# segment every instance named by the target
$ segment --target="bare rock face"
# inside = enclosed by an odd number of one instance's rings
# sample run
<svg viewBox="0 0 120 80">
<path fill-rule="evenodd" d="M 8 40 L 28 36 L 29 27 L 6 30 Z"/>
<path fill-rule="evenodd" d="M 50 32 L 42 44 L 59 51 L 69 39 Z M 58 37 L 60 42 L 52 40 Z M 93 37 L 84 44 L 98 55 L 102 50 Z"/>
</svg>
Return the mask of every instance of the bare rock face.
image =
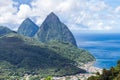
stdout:
<svg viewBox="0 0 120 80">
<path fill-rule="evenodd" d="M 28 18 L 26 18 L 22 23 L 18 29 L 18 34 L 21 34 L 25 36 L 32 37 L 35 35 L 39 28 L 37 25 Z"/>
<path fill-rule="evenodd" d="M 0 36 L 7 35 L 5 34 L 12 33 L 13 31 L 6 27 L 2 26 L 0 26 Z"/>
<path fill-rule="evenodd" d="M 44 21 L 40 27 L 39 31 L 37 32 L 36 37 L 42 42 L 48 42 L 53 40 L 62 41 L 60 42 L 70 43 L 74 45 L 75 46 L 77 46 L 76 41 L 72 33 L 71 32 L 64 23 L 62 23 L 56 15 L 52 12 L 52 13 L 49 14 Z"/>
</svg>

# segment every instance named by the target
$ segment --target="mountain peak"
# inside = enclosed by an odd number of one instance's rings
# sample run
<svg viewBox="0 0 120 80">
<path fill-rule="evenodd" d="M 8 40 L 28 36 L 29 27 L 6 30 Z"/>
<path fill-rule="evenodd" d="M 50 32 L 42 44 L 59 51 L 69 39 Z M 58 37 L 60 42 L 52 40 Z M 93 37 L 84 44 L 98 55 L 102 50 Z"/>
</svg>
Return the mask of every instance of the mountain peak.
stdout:
<svg viewBox="0 0 120 80">
<path fill-rule="evenodd" d="M 24 35 L 24 36 L 33 37 L 35 35 L 39 28 L 30 18 L 26 18 L 21 24 L 19 28 L 18 29 L 18 33 Z"/>
<path fill-rule="evenodd" d="M 51 12 L 47 17 L 46 20 L 57 21 L 59 21 L 59 19 L 57 15 L 55 13 Z"/>
<path fill-rule="evenodd" d="M 4 26 L 0 26 L 0 36 L 6 35 L 6 34 L 14 32 L 8 28 Z"/>
<path fill-rule="evenodd" d="M 57 15 L 52 12 L 46 17 L 46 18 L 40 27 L 40 28 L 36 35 L 38 39 L 42 42 L 48 42 L 54 40 L 60 41 L 61 42 L 70 43 L 76 46 L 77 46 L 76 41 L 73 35 L 70 30 L 69 30 L 65 24 L 60 21 Z"/>
<path fill-rule="evenodd" d="M 49 16 L 53 16 L 57 17 L 55 13 L 53 12 L 52 11 L 49 15 Z"/>
<path fill-rule="evenodd" d="M 31 21 L 31 19 L 29 18 L 24 19 L 27 20 Z"/>
<path fill-rule="evenodd" d="M 30 18 L 26 18 L 23 22 L 33 22 Z"/>
</svg>

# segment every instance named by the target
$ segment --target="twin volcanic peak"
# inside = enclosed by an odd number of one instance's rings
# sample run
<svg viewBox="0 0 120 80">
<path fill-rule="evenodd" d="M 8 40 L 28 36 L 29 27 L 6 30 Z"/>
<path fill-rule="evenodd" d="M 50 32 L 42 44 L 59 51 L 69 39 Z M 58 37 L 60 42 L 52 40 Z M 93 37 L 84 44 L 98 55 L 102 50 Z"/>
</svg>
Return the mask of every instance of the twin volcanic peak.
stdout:
<svg viewBox="0 0 120 80">
<path fill-rule="evenodd" d="M 39 28 L 33 21 L 28 18 L 26 18 L 22 23 L 18 29 L 18 33 L 24 35 L 24 36 L 33 37 L 35 35 Z"/>
<path fill-rule="evenodd" d="M 62 23 L 56 15 L 52 12 L 52 13 L 49 14 L 40 27 L 40 28 L 36 35 L 39 40 L 43 42 L 46 42 L 54 40 L 58 40 L 58 41 L 70 43 L 74 45 L 75 46 L 77 46 L 75 39 L 73 35 L 69 29 L 68 29 L 66 25 Z"/>
<path fill-rule="evenodd" d="M 7 35 L 5 34 L 12 33 L 13 31 L 6 27 L 2 26 L 0 26 L 0 36 Z"/>
<path fill-rule="evenodd" d="M 34 76 L 35 75 L 40 78 L 43 77 L 51 75 L 52 76 L 58 76 L 73 75 L 79 73 L 83 73 L 87 71 L 77 67 L 80 66 L 81 66 L 82 63 L 85 63 L 90 62 L 95 60 L 95 59 L 88 51 L 81 49 L 78 48 L 76 44 L 76 42 L 73 35 L 72 34 L 65 24 L 62 23 L 57 16 L 53 13 L 52 13 L 47 16 L 47 17 L 40 27 L 40 28 L 33 22 L 28 18 L 23 21 L 18 30 L 18 33 L 14 32 L 11 30 L 5 27 L 0 26 L 0 66 L 2 73 L 0 73 L 0 80 L 16 79 L 16 77 L 20 78 L 18 80 L 22 79 L 23 78 L 25 74 L 30 74 Z M 47 42 L 44 44 L 40 42 L 42 42 Z M 36 39 L 32 37 L 37 37 L 37 39 Z M 37 80 L 39 79 L 35 79 L 33 80 Z M 40 41 L 37 40 L 39 39 Z M 67 44 L 70 43 L 72 44 Z"/>
<path fill-rule="evenodd" d="M 69 29 L 68 29 L 66 25 L 62 23 L 58 17 L 52 12 L 46 17 L 46 18 L 40 27 L 38 31 L 38 27 L 34 24 L 36 23 L 34 23 L 28 18 L 25 20 L 23 22 L 20 26 L 18 30 L 18 33 L 26 36 L 33 37 L 35 35 L 36 38 L 40 41 L 44 43 L 55 40 L 58 41 L 68 43 L 74 44 L 72 45 L 77 46 L 76 41 L 73 35 Z"/>
</svg>

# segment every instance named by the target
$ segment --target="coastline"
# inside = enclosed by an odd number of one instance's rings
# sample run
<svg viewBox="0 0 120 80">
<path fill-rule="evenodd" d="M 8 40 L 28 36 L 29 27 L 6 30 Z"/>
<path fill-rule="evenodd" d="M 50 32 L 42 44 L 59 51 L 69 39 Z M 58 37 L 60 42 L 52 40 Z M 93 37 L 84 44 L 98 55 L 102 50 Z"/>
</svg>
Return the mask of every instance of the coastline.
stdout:
<svg viewBox="0 0 120 80">
<path fill-rule="evenodd" d="M 84 69 L 85 70 L 90 74 L 92 74 L 98 72 L 101 74 L 102 73 L 102 69 L 94 66 L 94 65 L 96 61 L 91 61 L 93 62 L 88 62 L 87 64 L 83 64 L 85 65 L 78 67 Z"/>
<path fill-rule="evenodd" d="M 53 77 L 53 79 L 51 80 L 66 80 L 67 79 L 72 80 L 76 80 L 80 79 L 81 80 L 87 80 L 87 78 L 91 76 L 95 76 L 98 71 L 101 75 L 102 71 L 102 69 L 94 66 L 95 61 L 91 62 L 86 63 L 88 64 L 83 64 L 85 65 L 78 67 L 81 68 L 87 71 L 87 73 L 82 73 L 74 75 L 69 76 L 57 77 Z"/>
</svg>

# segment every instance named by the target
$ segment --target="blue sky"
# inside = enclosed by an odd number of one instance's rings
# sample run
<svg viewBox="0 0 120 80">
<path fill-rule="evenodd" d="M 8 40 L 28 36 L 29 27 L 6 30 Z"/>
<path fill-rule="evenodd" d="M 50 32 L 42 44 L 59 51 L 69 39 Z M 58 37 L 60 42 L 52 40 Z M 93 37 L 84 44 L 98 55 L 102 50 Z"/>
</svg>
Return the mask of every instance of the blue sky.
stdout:
<svg viewBox="0 0 120 80">
<path fill-rule="evenodd" d="M 19 3 L 20 4 L 28 4 L 33 0 L 12 0 Z"/>
<path fill-rule="evenodd" d="M 120 6 L 120 0 L 104 0 L 106 3 L 113 7 L 115 7 Z"/>
<path fill-rule="evenodd" d="M 67 25 L 70 30 L 74 33 L 77 34 L 82 32 L 82 33 L 86 32 L 97 33 L 119 33 L 120 31 L 120 0 L 1 0 L 0 3 L 0 25 L 6 26 L 14 30 L 17 30 L 20 24 L 24 19 L 28 17 L 32 19 L 36 24 L 40 26 L 41 24 L 49 13 L 52 12 L 59 16 L 60 20 Z"/>
</svg>

